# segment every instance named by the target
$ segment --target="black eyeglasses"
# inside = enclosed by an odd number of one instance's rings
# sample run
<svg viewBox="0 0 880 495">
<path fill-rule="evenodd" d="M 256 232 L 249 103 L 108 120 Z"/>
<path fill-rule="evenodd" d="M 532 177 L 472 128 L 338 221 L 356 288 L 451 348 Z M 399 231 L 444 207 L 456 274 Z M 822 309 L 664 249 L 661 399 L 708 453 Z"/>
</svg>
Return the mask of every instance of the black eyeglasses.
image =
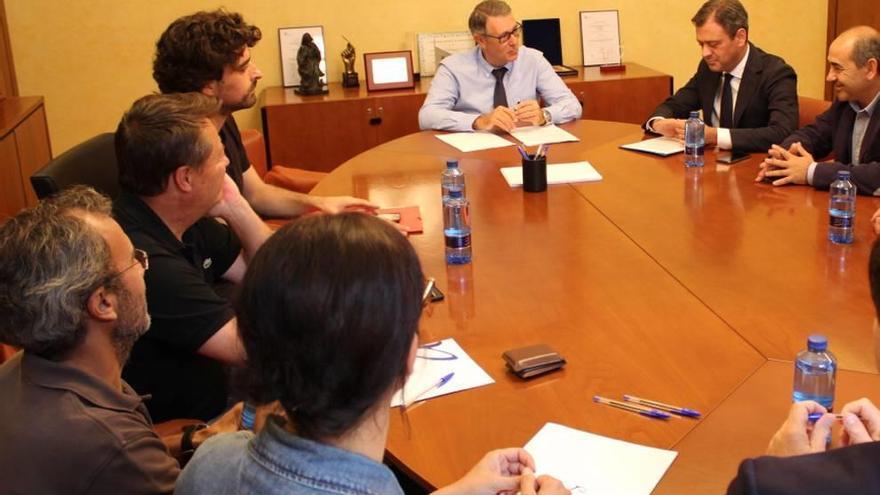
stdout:
<svg viewBox="0 0 880 495">
<path fill-rule="evenodd" d="M 512 36 L 519 38 L 522 31 L 522 23 L 517 23 L 513 30 L 510 31 L 497 36 L 491 35 L 485 33 L 481 35 L 497 40 L 500 44 L 504 44 L 508 42 Z"/>
<path fill-rule="evenodd" d="M 148 255 L 146 251 L 139 249 L 133 249 L 133 255 L 134 263 L 114 274 L 113 277 L 118 276 L 137 265 L 141 265 L 145 271 L 149 268 L 149 264 Z"/>
</svg>

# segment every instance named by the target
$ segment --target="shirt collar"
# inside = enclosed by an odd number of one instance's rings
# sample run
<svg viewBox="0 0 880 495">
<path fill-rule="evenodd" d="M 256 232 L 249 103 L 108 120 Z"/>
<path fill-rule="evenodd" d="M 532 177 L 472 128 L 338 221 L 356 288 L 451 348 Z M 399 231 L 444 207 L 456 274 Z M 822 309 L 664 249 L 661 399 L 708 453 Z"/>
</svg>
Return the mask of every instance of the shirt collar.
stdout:
<svg viewBox="0 0 880 495">
<path fill-rule="evenodd" d="M 142 404 L 142 400 L 126 382 L 122 381 L 122 391 L 115 390 L 106 383 L 76 367 L 60 362 L 52 361 L 24 351 L 21 355 L 21 366 L 23 379 L 44 388 L 69 391 L 80 397 L 85 401 L 104 409 L 123 411 L 134 411 Z"/>
<path fill-rule="evenodd" d="M 743 74 L 749 57 L 750 50 L 750 46 L 751 45 L 747 44 L 747 48 L 745 54 L 740 62 L 728 73 L 737 79 L 742 79 Z"/>
<path fill-rule="evenodd" d="M 114 203 L 114 215 L 118 218 L 125 218 L 130 221 L 119 222 L 126 226 L 126 230 L 139 227 L 152 234 L 156 234 L 160 237 L 160 241 L 179 250 L 184 248 L 184 244 L 176 238 L 174 234 L 160 217 L 138 196 L 127 192 L 122 192 L 117 198 Z"/>
<path fill-rule="evenodd" d="M 487 74 L 491 76 L 492 75 L 492 71 L 496 69 L 496 68 L 486 61 L 484 57 L 481 49 L 479 45 L 475 46 L 475 55 L 477 60 L 477 64 L 479 68 Z M 509 62 L 502 67 L 508 68 L 508 74 L 513 71 L 516 62 L 521 55 L 522 45 L 518 49 L 518 56 L 516 60 Z"/>
<path fill-rule="evenodd" d="M 880 92 L 878 92 L 870 103 L 864 108 L 860 108 L 857 102 L 851 100 L 849 103 L 851 107 L 857 114 L 863 111 L 867 113 L 869 117 L 871 117 L 877 104 L 880 99 Z"/>
</svg>

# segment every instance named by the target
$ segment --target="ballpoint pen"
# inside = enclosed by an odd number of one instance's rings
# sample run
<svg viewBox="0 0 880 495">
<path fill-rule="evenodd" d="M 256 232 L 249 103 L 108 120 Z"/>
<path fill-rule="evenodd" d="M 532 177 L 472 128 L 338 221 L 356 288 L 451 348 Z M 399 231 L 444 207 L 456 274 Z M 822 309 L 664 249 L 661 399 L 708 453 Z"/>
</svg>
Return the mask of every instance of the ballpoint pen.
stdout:
<svg viewBox="0 0 880 495">
<path fill-rule="evenodd" d="M 547 152 L 549 149 L 550 145 L 548 144 L 542 144 L 539 152 L 538 157 L 546 157 Z"/>
<path fill-rule="evenodd" d="M 431 391 L 444 385 L 449 382 L 454 375 L 454 372 L 451 372 L 446 375 L 442 377 L 439 381 L 427 387 L 416 394 L 410 399 L 406 400 L 403 407 L 408 407 L 415 402 L 421 397 Z"/>
<path fill-rule="evenodd" d="M 433 277 L 429 277 L 422 295 L 422 304 L 424 305 L 427 301 L 428 297 L 430 294 L 435 284 L 435 280 Z"/>
<path fill-rule="evenodd" d="M 683 416 L 697 418 L 701 417 L 701 413 L 695 410 L 667 404 L 626 394 L 623 397 L 625 401 L 650 407 L 674 413 Z"/>
<path fill-rule="evenodd" d="M 656 409 L 648 408 L 606 398 L 597 395 L 593 397 L 594 402 L 600 403 L 639 414 L 645 416 L 657 419 L 668 419 L 672 416 L 667 413 Z"/>
<path fill-rule="evenodd" d="M 518 145 L 516 146 L 523 159 L 528 160 L 530 159 L 526 151 L 524 150 L 522 146 Z"/>
<path fill-rule="evenodd" d="M 824 414 L 825 413 L 810 413 L 808 416 L 808 421 L 812 423 L 813 423 L 819 420 Z M 835 418 L 835 420 L 839 420 L 838 421 L 843 419 L 843 415 L 841 414 L 834 414 Z"/>
<path fill-rule="evenodd" d="M 545 145 L 541 143 L 538 148 L 534 156 L 535 160 L 539 159 L 543 154 L 544 153 Z"/>
</svg>

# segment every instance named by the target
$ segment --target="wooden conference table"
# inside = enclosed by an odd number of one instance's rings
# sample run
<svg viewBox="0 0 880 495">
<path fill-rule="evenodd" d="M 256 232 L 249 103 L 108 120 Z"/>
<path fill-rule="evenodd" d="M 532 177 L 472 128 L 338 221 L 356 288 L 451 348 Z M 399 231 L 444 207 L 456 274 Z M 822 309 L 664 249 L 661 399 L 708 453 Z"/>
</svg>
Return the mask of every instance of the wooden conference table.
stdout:
<svg viewBox="0 0 880 495">
<path fill-rule="evenodd" d="M 427 275 L 435 277 L 447 300 L 427 308 L 420 325 L 423 342 L 453 336 L 497 383 L 427 401 L 408 410 L 407 421 L 393 413 L 388 457 L 426 486 L 442 486 L 462 476 L 488 449 L 523 445 L 548 421 L 607 436 L 681 452 L 655 493 L 715 493 L 723 491 L 742 457 L 761 455 L 771 435 L 787 415 L 791 395 L 792 360 L 810 333 L 825 333 L 840 362 L 837 405 L 865 395 L 880 399 L 870 337 L 873 311 L 866 277 L 868 254 L 874 237 L 869 220 L 880 199 L 858 198 L 855 244 L 840 247 L 827 241 L 827 194 L 808 187 L 777 188 L 753 182 L 761 156 L 730 166 L 718 166 L 710 150 L 703 169 L 685 169 L 681 155 L 663 158 L 618 149 L 619 145 L 642 139 L 642 130 L 631 124 L 583 120 L 561 126 L 580 138 L 580 142 L 554 145 L 549 152 L 549 163 L 589 160 L 605 179 L 598 183 L 550 186 L 544 194 L 509 188 L 497 169 L 519 162 L 513 147 L 464 154 L 436 139 L 433 132 L 416 133 L 381 145 L 342 164 L 315 189 L 315 194 L 352 194 L 388 206 L 420 205 L 425 233 L 411 237 Z M 447 158 L 458 157 L 467 179 L 473 226 L 473 264 L 445 266 L 438 178 Z M 550 344 L 569 361 L 565 370 L 524 382 L 505 372 L 503 350 L 538 343 Z M 653 420 L 591 402 L 593 394 L 618 398 L 627 393 L 701 410 L 704 419 Z"/>
</svg>

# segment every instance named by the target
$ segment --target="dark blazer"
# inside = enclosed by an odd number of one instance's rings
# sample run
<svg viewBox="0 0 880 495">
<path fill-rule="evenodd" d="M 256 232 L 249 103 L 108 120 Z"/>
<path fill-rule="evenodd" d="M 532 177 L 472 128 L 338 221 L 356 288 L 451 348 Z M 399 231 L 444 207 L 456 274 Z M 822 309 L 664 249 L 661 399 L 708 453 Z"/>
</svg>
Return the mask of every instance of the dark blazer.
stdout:
<svg viewBox="0 0 880 495">
<path fill-rule="evenodd" d="M 781 141 L 798 127 L 797 77 L 794 71 L 782 58 L 768 54 L 750 43 L 749 55 L 740 84 L 734 110 L 734 128 L 730 130 L 733 151 L 750 152 L 763 152 Z M 701 60 L 696 73 L 687 84 L 657 107 L 651 117 L 687 118 L 690 111 L 702 109 L 705 120 L 712 115 L 715 96 L 721 83 L 721 73 L 711 71 L 705 61 Z"/>
<path fill-rule="evenodd" d="M 743 461 L 736 477 L 728 487 L 728 495 L 818 495 L 841 494 L 880 494 L 880 442 L 869 442 L 848 447 L 840 448 L 821 453 L 790 457 L 772 457 L 766 456 Z"/>
<path fill-rule="evenodd" d="M 851 170 L 851 180 L 857 187 L 859 193 L 869 195 L 873 194 L 880 189 L 880 107 L 876 107 L 867 127 L 862 143 L 858 165 L 852 166 L 851 146 L 853 127 L 856 113 L 848 102 L 835 102 L 827 111 L 818 116 L 813 123 L 797 131 L 783 141 L 782 147 L 787 148 L 795 142 L 800 142 L 813 156 L 817 161 L 833 153 L 834 161 L 818 164 L 813 172 L 812 183 L 816 189 L 827 189 L 836 178 L 837 170 Z"/>
</svg>

